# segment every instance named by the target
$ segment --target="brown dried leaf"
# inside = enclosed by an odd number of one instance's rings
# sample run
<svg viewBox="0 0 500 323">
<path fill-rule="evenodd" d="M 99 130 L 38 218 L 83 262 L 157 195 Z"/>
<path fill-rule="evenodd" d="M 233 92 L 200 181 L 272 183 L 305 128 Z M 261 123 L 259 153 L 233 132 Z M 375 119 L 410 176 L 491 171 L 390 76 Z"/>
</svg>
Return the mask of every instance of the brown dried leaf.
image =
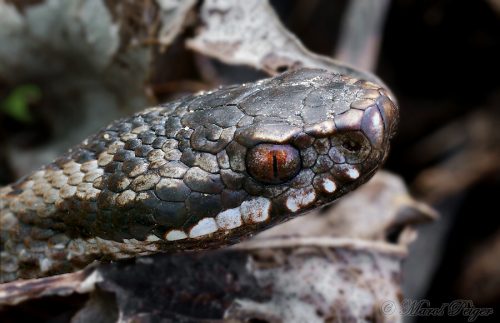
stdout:
<svg viewBox="0 0 500 323">
<path fill-rule="evenodd" d="M 205 0 L 201 9 L 201 17 L 204 25 L 196 37 L 187 41 L 187 46 L 198 52 L 218 59 L 229 64 L 242 64 L 249 65 L 257 69 L 263 70 L 272 75 L 278 74 L 286 70 L 302 67 L 311 67 L 328 69 L 338 73 L 352 75 L 382 84 L 378 78 L 370 73 L 359 71 L 352 67 L 341 64 L 327 57 L 315 54 L 306 49 L 298 39 L 284 27 L 267 1 L 263 0 L 250 0 L 246 1 L 228 0 Z"/>
</svg>

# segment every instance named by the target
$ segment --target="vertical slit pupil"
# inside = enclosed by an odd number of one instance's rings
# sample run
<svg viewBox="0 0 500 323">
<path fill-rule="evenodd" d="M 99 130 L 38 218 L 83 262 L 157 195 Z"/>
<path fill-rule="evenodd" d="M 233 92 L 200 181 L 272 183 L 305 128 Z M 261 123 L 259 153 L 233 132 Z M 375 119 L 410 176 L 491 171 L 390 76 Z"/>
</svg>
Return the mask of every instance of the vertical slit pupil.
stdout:
<svg viewBox="0 0 500 323">
<path fill-rule="evenodd" d="M 278 164 L 277 160 L 276 153 L 277 152 L 273 151 L 273 174 L 276 179 L 278 176 Z"/>
</svg>

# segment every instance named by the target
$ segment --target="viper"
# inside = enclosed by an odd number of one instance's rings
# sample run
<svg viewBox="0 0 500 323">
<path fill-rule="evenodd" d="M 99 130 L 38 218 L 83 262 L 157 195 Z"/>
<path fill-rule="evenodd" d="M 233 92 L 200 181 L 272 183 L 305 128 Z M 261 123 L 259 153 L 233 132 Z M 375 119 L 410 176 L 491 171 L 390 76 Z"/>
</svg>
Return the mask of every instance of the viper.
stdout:
<svg viewBox="0 0 500 323">
<path fill-rule="evenodd" d="M 256 82 L 226 87 L 194 95 L 144 110 L 128 118 L 116 121 L 79 144 L 51 163 L 7 186 L 0 189 L 0 282 L 48 276 L 77 270 L 96 260 L 107 261 L 156 253 L 215 248 L 236 243 L 267 228 L 330 203 L 368 180 L 383 163 L 388 154 L 390 142 L 398 124 L 398 109 L 390 91 L 380 84 L 319 69 L 300 69 Z"/>
</svg>

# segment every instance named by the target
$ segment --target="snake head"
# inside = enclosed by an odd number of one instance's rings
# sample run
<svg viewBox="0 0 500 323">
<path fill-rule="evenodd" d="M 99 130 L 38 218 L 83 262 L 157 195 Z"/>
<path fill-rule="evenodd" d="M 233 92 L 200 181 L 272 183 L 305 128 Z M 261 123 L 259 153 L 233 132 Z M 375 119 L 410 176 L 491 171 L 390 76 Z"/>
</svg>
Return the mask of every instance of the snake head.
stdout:
<svg viewBox="0 0 500 323">
<path fill-rule="evenodd" d="M 252 209 L 259 215 L 255 218 L 279 222 L 331 202 L 369 180 L 386 159 L 389 150 L 390 140 L 396 132 L 398 121 L 398 110 L 388 91 L 373 83 L 319 70 L 306 69 L 284 74 L 272 80 L 258 92 L 242 101 L 239 105 L 254 116 L 253 123 L 236 130 L 233 142 L 227 148 L 230 158 L 243 159 L 244 151 L 246 181 L 243 187 L 252 196 L 260 196 Z"/>
<path fill-rule="evenodd" d="M 303 69 L 282 74 L 277 77 L 239 86 L 223 88 L 151 111 L 154 125 L 164 121 L 155 121 L 158 114 L 168 117 L 165 122 L 166 136 L 176 138 L 166 140 L 161 155 L 172 161 L 150 172 L 162 176 L 149 194 L 139 193 L 144 199 L 134 201 L 138 208 L 151 213 L 154 220 L 149 235 L 140 237 L 147 240 L 163 239 L 174 244 L 163 244 L 160 248 L 204 248 L 238 241 L 241 237 L 254 234 L 265 228 L 329 203 L 367 181 L 383 163 L 388 153 L 390 140 L 397 126 L 398 110 L 388 91 L 373 83 L 317 69 Z"/>
</svg>

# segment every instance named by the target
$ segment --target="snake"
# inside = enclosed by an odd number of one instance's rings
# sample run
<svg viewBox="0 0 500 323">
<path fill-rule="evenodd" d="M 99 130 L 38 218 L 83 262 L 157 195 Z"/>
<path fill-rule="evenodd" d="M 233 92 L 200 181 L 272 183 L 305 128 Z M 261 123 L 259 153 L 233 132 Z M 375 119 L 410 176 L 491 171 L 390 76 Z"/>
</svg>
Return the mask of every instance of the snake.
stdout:
<svg viewBox="0 0 500 323">
<path fill-rule="evenodd" d="M 217 248 L 237 243 L 266 229 L 334 201 L 369 180 L 386 160 L 392 138 L 396 131 L 399 117 L 398 106 L 389 89 L 374 82 L 321 69 L 301 68 L 251 83 L 227 86 L 185 97 L 141 111 L 128 118 L 117 120 L 72 148 L 59 158 L 0 190 L 0 282 L 43 277 L 76 271 L 94 262 L 112 261 L 163 252 L 174 252 Z"/>
</svg>

